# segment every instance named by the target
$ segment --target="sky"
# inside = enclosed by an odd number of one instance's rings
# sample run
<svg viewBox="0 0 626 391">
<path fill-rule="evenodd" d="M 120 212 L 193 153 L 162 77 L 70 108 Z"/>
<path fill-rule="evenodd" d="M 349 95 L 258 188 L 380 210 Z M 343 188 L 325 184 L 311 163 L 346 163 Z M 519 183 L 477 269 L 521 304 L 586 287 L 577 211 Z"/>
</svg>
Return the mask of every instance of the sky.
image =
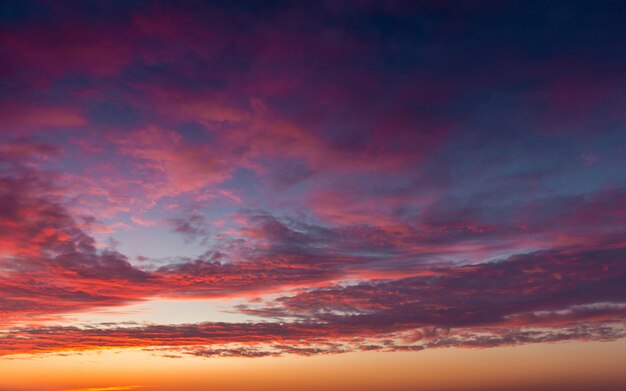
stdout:
<svg viewBox="0 0 626 391">
<path fill-rule="evenodd" d="M 621 1 L 98 1 L 23 1 L 0 3 L 0 391 L 211 390 L 391 390 L 623 390 L 626 385 L 626 27 L 626 4 Z"/>
</svg>

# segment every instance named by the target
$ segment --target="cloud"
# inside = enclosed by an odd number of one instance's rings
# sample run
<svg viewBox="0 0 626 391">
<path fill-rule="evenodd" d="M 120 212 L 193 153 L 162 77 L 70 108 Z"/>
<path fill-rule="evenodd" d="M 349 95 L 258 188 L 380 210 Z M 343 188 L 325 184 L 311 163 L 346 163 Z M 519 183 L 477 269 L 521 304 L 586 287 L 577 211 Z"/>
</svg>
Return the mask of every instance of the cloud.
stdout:
<svg viewBox="0 0 626 391">
<path fill-rule="evenodd" d="M 62 391 L 113 391 L 132 390 L 141 388 L 145 388 L 145 386 L 129 385 L 131 386 L 121 386 L 99 387 L 82 388 L 78 389 L 68 389 Z"/>
<path fill-rule="evenodd" d="M 96 251 L 93 240 L 77 226 L 51 191 L 50 183 L 43 182 L 33 170 L 18 164 L 2 176 L 3 235 L 14 247 L 2 257 L 1 307 L 6 324 L 0 339 L 0 354 L 31 354 L 111 348 L 163 348 L 167 355 L 262 357 L 287 354 L 310 355 L 365 350 L 398 351 L 443 347 L 485 347 L 571 340 L 614 340 L 624 336 L 626 293 L 625 247 L 591 249 L 586 245 L 514 255 L 496 262 L 424 268 L 410 277 L 373 280 L 347 284 L 334 284 L 355 266 L 369 263 L 352 251 L 363 251 L 353 230 L 332 229 L 292 220 L 281 220 L 260 211 L 244 211 L 241 216 L 245 227 L 225 251 L 236 248 L 238 252 L 226 253 L 212 252 L 197 260 L 186 260 L 149 272 L 134 267 L 123 255 L 110 250 Z M 244 314 L 265 317 L 264 321 L 241 323 L 210 323 L 175 325 L 152 325 L 20 326 L 27 319 L 52 317 L 57 314 L 122 304 L 155 296 L 189 297 L 238 295 L 257 290 L 263 291 L 296 285 L 300 290 L 269 300 L 255 300 L 237 309 Z M 245 257 L 240 261 L 222 259 L 236 254 Z M 314 283 L 321 283 L 323 287 L 310 287 Z"/>
<path fill-rule="evenodd" d="M 38 12 L 3 14 L 0 120 L 0 354 L 111 348 L 165 349 L 172 355 L 261 357 L 288 354 L 309 355 L 361 350 L 416 350 L 443 346 L 482 347 L 573 340 L 612 340 L 623 336 L 626 239 L 623 115 L 624 99 L 623 13 L 618 5 L 584 6 L 549 4 L 537 13 L 534 5 L 520 4 L 484 9 L 467 5 L 350 3 L 229 5 L 148 3 L 147 4 L 40 4 Z M 256 320 L 248 323 L 206 323 L 191 325 L 99 325 L 70 327 L 58 325 L 59 316 L 153 299 L 255 298 L 233 309 Z M 135 264 L 129 254 L 99 247 L 103 233 L 114 234 L 119 227 L 137 230 L 164 221 L 187 241 L 205 247 L 204 253 Z"/>
<path fill-rule="evenodd" d="M 39 315 L 44 316 L 106 305 L 117 305 L 136 299 L 139 288 L 132 288 L 133 283 L 147 283 L 150 279 L 149 275 L 133 267 L 123 254 L 108 250 L 96 251 L 94 239 L 84 232 L 69 213 L 56 193 L 56 188 L 46 176 L 30 167 L 26 162 L 36 154 L 47 153 L 51 149 L 34 143 L 29 148 L 21 141 L 2 155 L 10 160 L 4 161 L 0 178 L 0 232 L 3 250 L 0 256 L 0 290 L 2 294 L 0 309 L 3 315 L 3 323 Z"/>
<path fill-rule="evenodd" d="M 508 317 L 546 317 L 536 312 L 569 310 L 571 306 L 623 302 L 623 247 L 620 239 L 623 225 L 618 217 L 623 193 L 618 191 L 551 201 L 560 204 L 538 214 L 537 232 L 565 221 L 568 227 L 560 231 L 561 238 L 586 221 L 585 239 L 579 243 L 567 240 L 567 247 L 512 256 L 507 261 L 461 266 L 429 262 L 435 253 L 431 245 L 441 242 L 441 255 L 465 237 L 496 240 L 505 235 L 519 235 L 514 228 L 475 232 L 442 230 L 421 231 L 407 223 L 402 231 L 391 232 L 383 227 L 360 225 L 332 227 L 290 218 L 278 218 L 267 212 L 256 210 L 243 210 L 238 216 L 239 228 L 223 238 L 202 257 L 173 261 L 153 271 L 143 270 L 130 263 L 125 255 L 111 250 L 97 250 L 94 241 L 69 214 L 53 185 L 37 171 L 18 161 L 26 152 L 47 154 L 49 149 L 38 144 L 27 147 L 24 142 L 6 148 L 5 155 L 13 158 L 0 179 L 3 253 L 1 288 L 3 293 L 2 308 L 6 319 L 13 321 L 35 315 L 44 317 L 103 306 L 118 305 L 157 296 L 186 298 L 232 296 L 257 292 L 272 292 L 318 285 L 325 287 L 279 299 L 268 307 L 242 309 L 249 314 L 265 314 L 321 321 L 337 320 L 378 324 L 422 321 L 424 326 L 450 327 L 502 322 Z M 356 284 L 344 288 L 330 287 L 341 279 L 366 279 L 395 278 L 388 281 Z M 190 221 L 178 221 L 180 230 L 193 235 L 206 232 L 197 230 L 200 217 Z M 602 311 L 578 308 L 566 316 L 557 312 L 552 317 L 564 318 L 580 312 L 599 317 Z M 620 315 L 622 310 L 606 306 L 603 316 Z M 420 242 L 431 247 L 429 252 L 420 247 Z M 351 313 L 345 319 L 340 313 Z"/>
<path fill-rule="evenodd" d="M 202 215 L 196 214 L 190 214 L 192 215 L 170 219 L 170 222 L 175 232 L 182 234 L 187 242 L 191 242 L 199 239 L 205 244 L 209 234 L 208 224 L 206 220 Z"/>
<path fill-rule="evenodd" d="M 455 347 L 479 348 L 577 340 L 602 341 L 612 341 L 626 336 L 622 323 L 591 324 L 580 324 L 575 326 L 547 329 L 524 329 L 514 328 L 448 329 L 436 332 L 414 329 L 391 332 L 381 332 L 368 326 L 347 328 L 331 324 L 289 323 L 264 323 L 209 323 L 189 325 L 149 325 L 130 327 L 92 326 L 84 328 L 63 326 L 10 329 L 1 336 L 0 355 L 31 354 L 42 354 L 62 351 L 71 352 L 99 349 L 142 348 L 169 356 L 184 354 L 205 357 L 262 357 L 289 354 L 308 356 L 322 354 L 333 354 L 354 351 L 417 351 L 430 348 Z"/>
</svg>

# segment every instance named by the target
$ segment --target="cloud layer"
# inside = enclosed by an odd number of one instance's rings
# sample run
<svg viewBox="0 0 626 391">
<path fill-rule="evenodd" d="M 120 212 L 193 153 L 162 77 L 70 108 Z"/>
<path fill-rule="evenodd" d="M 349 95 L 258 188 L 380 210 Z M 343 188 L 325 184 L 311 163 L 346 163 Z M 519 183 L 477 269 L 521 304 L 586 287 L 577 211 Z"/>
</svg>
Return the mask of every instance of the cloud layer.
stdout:
<svg viewBox="0 0 626 391">
<path fill-rule="evenodd" d="M 487 7 L 460 2 L 302 4 L 278 1 L 265 4 L 234 3 L 225 5 L 192 2 L 76 3 L 21 2 L 9 5 L 1 17 L 0 170 L 0 355 L 137 347 L 171 355 L 260 357 L 287 354 L 309 355 L 369 350 L 398 351 L 450 346 L 481 347 L 575 340 L 613 340 L 623 337 L 626 306 L 626 141 L 623 127 L 626 81 L 621 4 L 508 3 Z M 66 317 L 151 300 L 225 299 L 238 299 L 231 311 L 248 317 L 249 322 L 187 324 L 174 317 L 165 324 L 68 324 Z"/>
</svg>

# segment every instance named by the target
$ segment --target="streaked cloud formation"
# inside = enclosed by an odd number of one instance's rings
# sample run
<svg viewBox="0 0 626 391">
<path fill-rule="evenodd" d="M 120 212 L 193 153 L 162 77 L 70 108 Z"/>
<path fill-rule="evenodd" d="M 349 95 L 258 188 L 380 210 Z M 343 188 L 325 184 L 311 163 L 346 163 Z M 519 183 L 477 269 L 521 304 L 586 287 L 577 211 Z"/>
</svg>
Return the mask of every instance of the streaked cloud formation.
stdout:
<svg viewBox="0 0 626 391">
<path fill-rule="evenodd" d="M 573 340 L 613 341 L 626 336 L 626 174 L 624 6 L 616 2 L 580 4 L 556 1 L 551 3 L 505 2 L 487 6 L 470 2 L 251 3 L 89 2 L 19 2 L 2 7 L 0 117 L 0 355 L 62 353 L 115 348 L 141 348 L 170 357 L 254 357 L 370 351 L 412 351 L 441 347 L 481 348 Z M 247 321 L 188 323 L 174 315 L 168 324 L 125 322 L 71 324 L 74 315 L 160 300 L 238 300 L 229 310 L 246 317 Z"/>
<path fill-rule="evenodd" d="M 72 389 L 64 390 L 67 391 L 110 391 L 131 390 L 140 388 L 144 388 L 141 386 L 114 386 L 112 387 L 106 387 L 92 388 Z"/>
</svg>

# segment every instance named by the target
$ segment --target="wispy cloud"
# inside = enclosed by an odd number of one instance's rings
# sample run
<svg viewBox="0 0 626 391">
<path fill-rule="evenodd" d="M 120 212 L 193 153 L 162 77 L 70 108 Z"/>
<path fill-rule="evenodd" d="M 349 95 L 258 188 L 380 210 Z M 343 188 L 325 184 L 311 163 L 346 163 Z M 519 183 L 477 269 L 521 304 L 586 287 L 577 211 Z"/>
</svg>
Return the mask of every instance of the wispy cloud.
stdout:
<svg viewBox="0 0 626 391">
<path fill-rule="evenodd" d="M 80 388 L 68 389 L 62 391 L 113 391 L 132 390 L 136 389 L 145 388 L 145 386 L 129 385 L 131 386 L 121 386 L 99 387 Z"/>
</svg>

